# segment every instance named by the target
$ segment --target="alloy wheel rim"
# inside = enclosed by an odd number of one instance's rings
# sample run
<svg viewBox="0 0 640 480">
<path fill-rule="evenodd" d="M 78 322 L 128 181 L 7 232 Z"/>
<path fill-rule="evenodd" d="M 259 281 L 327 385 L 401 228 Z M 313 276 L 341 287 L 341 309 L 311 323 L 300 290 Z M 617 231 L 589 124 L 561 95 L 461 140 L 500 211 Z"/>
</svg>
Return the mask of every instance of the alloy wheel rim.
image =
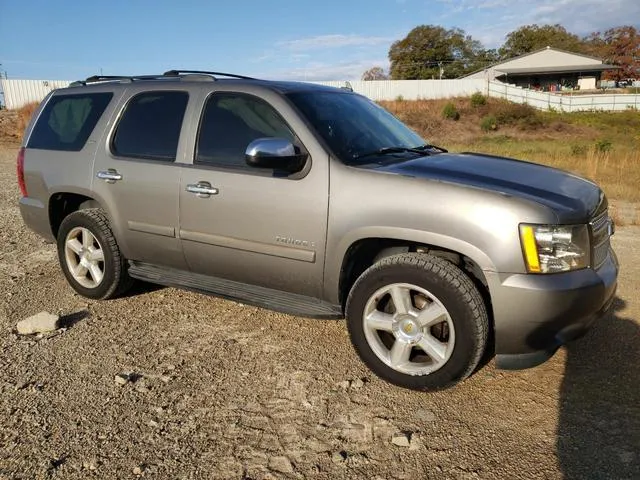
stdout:
<svg viewBox="0 0 640 480">
<path fill-rule="evenodd" d="M 87 228 L 81 227 L 75 227 L 67 235 L 64 248 L 67 267 L 73 278 L 83 287 L 92 289 L 98 287 L 102 282 L 104 278 L 105 263 L 104 258 L 104 252 L 97 238 Z"/>
<path fill-rule="evenodd" d="M 440 300 L 426 289 L 407 283 L 395 283 L 383 287 L 374 292 L 366 303 L 363 316 L 364 333 L 369 346 L 377 357 L 387 366 L 400 373 L 417 376 L 430 374 L 443 367 L 451 357 L 455 344 L 455 331 L 451 316 Z"/>
</svg>

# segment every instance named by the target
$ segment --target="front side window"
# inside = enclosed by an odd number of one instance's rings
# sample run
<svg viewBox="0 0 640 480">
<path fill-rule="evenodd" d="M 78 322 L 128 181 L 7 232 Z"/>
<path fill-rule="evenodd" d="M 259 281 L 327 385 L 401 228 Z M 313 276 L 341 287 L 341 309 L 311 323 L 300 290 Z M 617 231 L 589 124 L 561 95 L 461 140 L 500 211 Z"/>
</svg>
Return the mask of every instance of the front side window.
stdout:
<svg viewBox="0 0 640 480">
<path fill-rule="evenodd" d="M 211 95 L 204 108 L 199 130 L 195 159 L 195 163 L 212 165 L 228 168 L 250 169 L 245 160 L 246 147 L 255 139 L 269 137 L 280 137 L 295 142 L 295 135 L 275 109 L 259 98 L 245 94 L 224 92 Z"/>
<path fill-rule="evenodd" d="M 80 151 L 85 144 L 113 96 L 110 92 L 97 93 L 66 95 L 54 95 L 46 104 L 30 136 L 27 148 L 66 151 Z"/>
<path fill-rule="evenodd" d="M 136 95 L 131 99 L 122 115 L 115 132 L 112 144 L 113 154 L 120 156 L 171 162 L 176 158 L 181 128 L 188 100 L 188 93 L 181 91 L 153 91 Z"/>
<path fill-rule="evenodd" d="M 351 165 L 371 161 L 368 153 L 388 148 L 416 148 L 426 143 L 421 137 L 386 110 L 367 98 L 359 95 L 337 91 L 339 92 L 296 92 L 287 95 L 327 144 L 336 156 L 345 163 Z"/>
</svg>

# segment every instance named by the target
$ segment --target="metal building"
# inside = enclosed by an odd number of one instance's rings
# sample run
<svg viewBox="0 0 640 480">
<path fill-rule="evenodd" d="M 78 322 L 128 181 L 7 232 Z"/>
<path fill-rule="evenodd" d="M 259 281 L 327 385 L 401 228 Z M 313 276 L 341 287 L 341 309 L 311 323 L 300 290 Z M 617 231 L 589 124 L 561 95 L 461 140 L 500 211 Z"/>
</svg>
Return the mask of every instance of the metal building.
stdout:
<svg viewBox="0 0 640 480">
<path fill-rule="evenodd" d="M 557 91 L 565 89 L 578 89 L 586 90 L 595 89 L 603 71 L 620 68 L 616 66 L 604 64 L 601 59 L 581 54 L 573 53 L 550 47 L 546 48 L 507 60 L 461 78 L 470 79 L 483 79 L 491 81 L 496 80 L 529 89 L 549 91 Z"/>
<path fill-rule="evenodd" d="M 50 91 L 54 89 L 67 87 L 72 82 L 61 80 L 36 80 L 6 79 L 2 78 L 0 81 L 0 88 L 4 93 L 5 108 L 10 109 L 17 109 L 29 103 L 42 101 Z"/>
</svg>

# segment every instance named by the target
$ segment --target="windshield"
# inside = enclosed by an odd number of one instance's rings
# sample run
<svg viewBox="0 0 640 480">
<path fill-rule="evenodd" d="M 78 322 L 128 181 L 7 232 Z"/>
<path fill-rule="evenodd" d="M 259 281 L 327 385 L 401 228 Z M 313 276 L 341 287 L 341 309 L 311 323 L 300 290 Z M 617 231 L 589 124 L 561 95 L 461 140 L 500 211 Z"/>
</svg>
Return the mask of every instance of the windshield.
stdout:
<svg viewBox="0 0 640 480">
<path fill-rule="evenodd" d="M 340 92 L 305 92 L 287 94 L 291 100 L 327 143 L 335 155 L 345 163 L 351 165 L 372 162 L 375 156 L 372 152 L 383 152 L 392 148 L 399 150 L 393 154 L 405 156 L 408 152 L 400 149 L 416 149 L 426 143 L 422 138 L 387 111 L 372 101 L 363 96 Z M 415 156 L 416 152 L 410 152 Z"/>
</svg>

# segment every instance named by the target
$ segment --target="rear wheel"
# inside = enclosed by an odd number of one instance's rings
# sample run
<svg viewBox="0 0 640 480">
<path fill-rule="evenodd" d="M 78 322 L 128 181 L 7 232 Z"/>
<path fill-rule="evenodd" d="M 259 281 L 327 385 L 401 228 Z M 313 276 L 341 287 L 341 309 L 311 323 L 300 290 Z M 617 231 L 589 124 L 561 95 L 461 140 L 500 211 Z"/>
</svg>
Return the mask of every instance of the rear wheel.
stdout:
<svg viewBox="0 0 640 480">
<path fill-rule="evenodd" d="M 126 269 L 126 261 L 121 254 L 105 213 L 101 208 L 90 208 L 71 213 L 62 221 L 58 233 L 57 241 L 59 262 L 68 282 L 79 294 L 92 299 L 108 299 L 124 293 L 132 285 L 133 281 L 128 275 Z"/>
<path fill-rule="evenodd" d="M 346 313 L 349 332 L 354 346 L 364 363 L 380 377 L 402 387 L 420 390 L 434 390 L 448 387 L 468 377 L 478 364 L 486 347 L 488 330 L 488 317 L 482 297 L 470 279 L 457 267 L 443 259 L 426 254 L 407 253 L 388 257 L 371 266 L 354 284 L 347 301 Z"/>
</svg>

